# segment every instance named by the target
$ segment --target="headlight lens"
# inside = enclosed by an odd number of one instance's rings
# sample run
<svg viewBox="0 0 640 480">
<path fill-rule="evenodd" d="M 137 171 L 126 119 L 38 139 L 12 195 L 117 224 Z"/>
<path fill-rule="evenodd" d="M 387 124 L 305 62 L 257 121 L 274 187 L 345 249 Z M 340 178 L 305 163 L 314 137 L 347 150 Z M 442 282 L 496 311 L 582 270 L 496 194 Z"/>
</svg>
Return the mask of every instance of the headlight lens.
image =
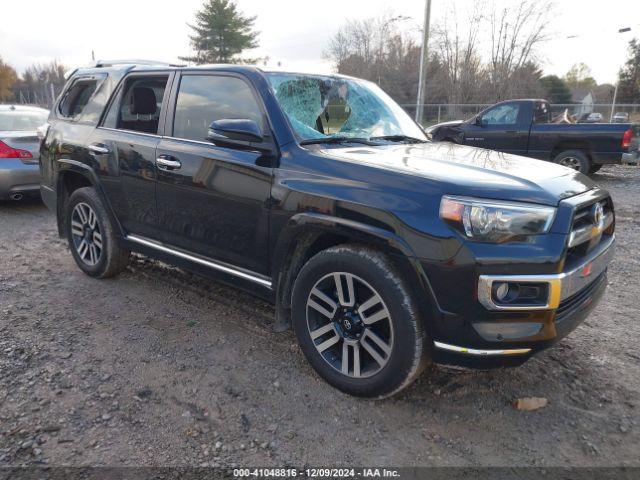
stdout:
<svg viewBox="0 0 640 480">
<path fill-rule="evenodd" d="M 555 216 L 556 208 L 529 204 L 505 202 L 464 197 L 443 196 L 440 207 L 440 218 L 451 224 L 467 237 L 473 240 L 498 243 L 507 241 L 516 237 L 543 234 L 548 232 Z"/>
</svg>

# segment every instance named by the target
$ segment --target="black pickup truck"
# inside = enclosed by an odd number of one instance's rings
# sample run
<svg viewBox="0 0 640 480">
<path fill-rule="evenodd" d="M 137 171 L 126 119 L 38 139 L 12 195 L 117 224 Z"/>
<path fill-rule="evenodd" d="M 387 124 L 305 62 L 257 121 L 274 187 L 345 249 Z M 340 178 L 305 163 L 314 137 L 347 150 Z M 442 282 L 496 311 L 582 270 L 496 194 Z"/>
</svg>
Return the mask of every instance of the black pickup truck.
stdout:
<svg viewBox="0 0 640 480">
<path fill-rule="evenodd" d="M 485 148 L 555 162 L 587 174 L 596 172 L 605 164 L 623 163 L 628 164 L 637 164 L 640 157 L 639 127 L 628 123 L 614 124 L 571 124 L 569 118 L 560 119 L 558 124 L 553 121 L 550 104 L 546 100 L 522 99 L 499 102 L 466 121 L 454 121 L 437 124 L 427 129 L 428 136 L 434 141 L 445 141 Z"/>
</svg>

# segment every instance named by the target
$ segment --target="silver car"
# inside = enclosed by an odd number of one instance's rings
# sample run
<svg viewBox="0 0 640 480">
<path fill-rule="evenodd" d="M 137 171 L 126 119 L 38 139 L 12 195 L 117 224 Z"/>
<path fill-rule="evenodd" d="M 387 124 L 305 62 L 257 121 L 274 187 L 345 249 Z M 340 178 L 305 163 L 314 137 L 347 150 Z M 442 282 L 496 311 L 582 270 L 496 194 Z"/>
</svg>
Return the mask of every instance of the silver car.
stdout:
<svg viewBox="0 0 640 480">
<path fill-rule="evenodd" d="M 16 105 L 0 105 L 0 200 L 19 200 L 26 196 L 35 196 L 39 194 L 40 173 L 39 168 L 39 144 L 38 130 L 46 124 L 49 114 L 48 110 L 36 107 Z"/>
</svg>

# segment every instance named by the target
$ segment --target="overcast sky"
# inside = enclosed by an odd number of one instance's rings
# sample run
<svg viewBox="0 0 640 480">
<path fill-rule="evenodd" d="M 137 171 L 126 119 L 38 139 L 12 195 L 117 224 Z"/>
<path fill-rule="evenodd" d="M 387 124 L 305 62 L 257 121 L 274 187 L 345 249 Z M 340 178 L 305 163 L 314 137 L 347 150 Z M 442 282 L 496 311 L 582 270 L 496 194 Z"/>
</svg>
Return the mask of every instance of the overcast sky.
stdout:
<svg viewBox="0 0 640 480">
<path fill-rule="evenodd" d="M 93 49 L 97 59 L 136 58 L 176 61 L 178 56 L 190 53 L 187 22 L 191 22 L 195 11 L 199 9 L 203 0 L 100 0 L 3 0 L 0 10 L 3 20 L 0 24 L 0 55 L 20 72 L 33 62 L 46 62 L 56 59 L 69 66 L 88 65 Z M 325 73 L 332 69 L 322 56 L 328 40 L 347 18 L 363 18 L 391 10 L 395 14 L 413 18 L 403 23 L 404 27 L 416 31 L 423 18 L 424 0 L 324 0 L 237 0 L 239 7 L 244 13 L 257 16 L 256 26 L 260 33 L 260 47 L 251 56 L 269 56 L 273 67 L 280 61 L 283 69 Z M 545 73 L 563 74 L 576 62 L 586 62 L 599 82 L 614 82 L 619 68 L 626 58 L 627 43 L 634 35 L 640 38 L 640 0 L 556 0 L 556 13 L 550 26 L 555 38 L 541 48 Z M 437 23 L 452 2 L 462 12 L 476 0 L 433 0 L 433 23 Z M 632 27 L 632 32 L 623 34 L 616 32 L 623 27 Z"/>
</svg>

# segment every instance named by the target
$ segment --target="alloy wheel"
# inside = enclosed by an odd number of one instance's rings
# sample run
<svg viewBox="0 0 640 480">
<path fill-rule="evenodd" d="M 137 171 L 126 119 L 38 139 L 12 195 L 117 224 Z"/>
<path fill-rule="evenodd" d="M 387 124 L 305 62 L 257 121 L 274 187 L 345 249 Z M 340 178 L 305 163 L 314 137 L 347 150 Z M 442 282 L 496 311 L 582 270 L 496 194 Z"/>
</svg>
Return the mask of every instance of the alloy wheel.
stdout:
<svg viewBox="0 0 640 480">
<path fill-rule="evenodd" d="M 71 233 L 74 246 L 78 255 L 83 262 L 90 266 L 96 265 L 100 260 L 103 250 L 102 235 L 95 211 L 86 203 L 78 203 L 74 208 L 72 212 L 71 225 Z"/>
<path fill-rule="evenodd" d="M 308 332 L 317 351 L 330 366 L 344 375 L 354 378 L 363 378 L 370 377 L 381 371 L 391 358 L 394 340 L 394 333 L 390 312 L 380 294 L 368 283 L 354 274 L 343 272 L 334 272 L 323 277 L 312 288 L 307 300 L 306 308 Z"/>
</svg>

